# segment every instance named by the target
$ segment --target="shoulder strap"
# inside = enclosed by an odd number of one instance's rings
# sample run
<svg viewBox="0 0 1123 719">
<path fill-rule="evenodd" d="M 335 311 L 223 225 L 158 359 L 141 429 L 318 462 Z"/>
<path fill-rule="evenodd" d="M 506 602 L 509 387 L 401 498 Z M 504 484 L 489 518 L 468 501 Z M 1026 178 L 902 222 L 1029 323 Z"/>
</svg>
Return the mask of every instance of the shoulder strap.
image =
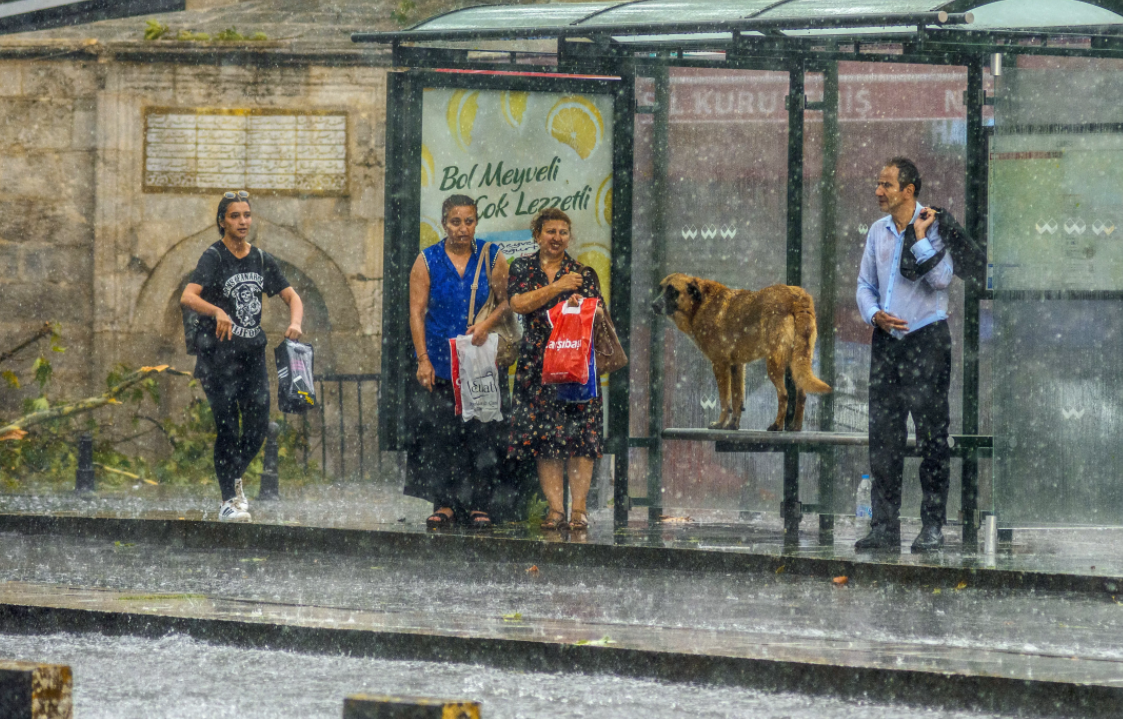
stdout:
<svg viewBox="0 0 1123 719">
<path fill-rule="evenodd" d="M 477 266 L 471 287 L 470 303 L 468 317 L 468 325 L 470 326 L 474 323 L 476 295 L 479 282 L 479 277 L 483 264 L 490 264 L 488 257 L 488 253 L 490 248 L 493 243 L 487 242 L 483 247 L 480 258 L 477 263 Z"/>
<path fill-rule="evenodd" d="M 208 253 L 213 252 L 218 258 L 221 263 L 221 254 L 215 245 L 212 244 L 205 249 L 203 254 L 204 256 Z"/>
</svg>

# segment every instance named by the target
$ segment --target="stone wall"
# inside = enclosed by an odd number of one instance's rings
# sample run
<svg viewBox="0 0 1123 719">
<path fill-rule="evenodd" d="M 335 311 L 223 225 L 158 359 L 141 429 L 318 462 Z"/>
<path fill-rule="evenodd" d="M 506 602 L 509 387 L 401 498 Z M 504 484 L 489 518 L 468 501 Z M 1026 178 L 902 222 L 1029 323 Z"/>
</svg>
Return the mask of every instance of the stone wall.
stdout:
<svg viewBox="0 0 1123 719">
<path fill-rule="evenodd" d="M 143 184 L 145 107 L 233 109 L 340 110 L 348 112 L 349 185 L 342 197 L 252 194 L 256 243 L 278 257 L 306 304 L 305 335 L 317 348 L 318 372 L 363 373 L 379 371 L 382 265 L 385 69 L 372 67 L 270 67 L 118 62 L 109 57 L 100 62 L 69 60 L 0 60 L 0 349 L 46 320 L 61 321 L 68 352 L 57 357 L 59 387 L 72 397 L 100 388 L 107 372 L 120 361 L 133 365 L 165 363 L 190 370 L 194 362 L 184 352 L 178 302 L 183 285 L 205 247 L 219 238 L 213 219 L 220 193 L 144 192 Z M 274 345 L 288 320 L 280 299 L 267 300 L 264 323 Z M 170 383 L 169 409 L 186 396 L 182 383 Z"/>
<path fill-rule="evenodd" d="M 78 390 L 91 386 L 90 360 L 93 350 L 93 277 L 97 98 L 104 69 L 94 62 L 1 61 L 0 66 L 0 351 L 29 336 L 47 319 L 61 324 L 69 352 L 54 356 L 57 382 Z M 0 410 L 11 410 L 21 394 L 0 385 Z M 1 369 L 17 368 L 20 363 L 13 361 Z M 18 359 L 34 358 L 32 349 Z"/>
</svg>

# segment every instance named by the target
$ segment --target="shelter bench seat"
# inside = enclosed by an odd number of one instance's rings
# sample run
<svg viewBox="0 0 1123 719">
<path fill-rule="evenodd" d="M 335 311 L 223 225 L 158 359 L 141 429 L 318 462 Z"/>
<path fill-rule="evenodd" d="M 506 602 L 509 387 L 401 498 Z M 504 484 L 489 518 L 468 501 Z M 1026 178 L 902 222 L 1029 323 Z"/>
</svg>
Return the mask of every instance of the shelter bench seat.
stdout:
<svg viewBox="0 0 1123 719">
<path fill-rule="evenodd" d="M 820 514 L 820 542 L 825 543 L 833 542 L 833 517 L 827 508 L 832 504 L 833 486 L 820 486 L 821 502 L 824 506 L 799 503 L 799 454 L 803 452 L 819 453 L 830 451 L 837 447 L 869 447 L 869 438 L 866 432 L 831 432 L 821 431 L 773 432 L 762 430 L 720 430 L 696 428 L 667 428 L 662 431 L 661 439 L 665 441 L 683 441 L 714 442 L 716 452 L 781 452 L 785 453 L 784 488 L 780 511 L 784 521 L 786 541 L 798 542 L 799 525 L 804 511 Z M 965 459 L 987 453 L 993 448 L 993 437 L 988 435 L 973 435 L 953 434 L 948 437 L 952 455 Z M 915 436 L 908 437 L 908 454 L 915 457 L 917 452 Z"/>
<path fill-rule="evenodd" d="M 661 435 L 663 440 L 702 441 L 713 441 L 717 452 L 778 452 L 794 446 L 801 451 L 818 452 L 837 446 L 869 446 L 868 434 L 864 432 L 827 432 L 821 431 L 773 432 L 762 430 L 717 430 L 697 428 L 666 428 Z M 978 449 L 989 449 L 992 445 L 992 437 L 987 435 L 971 435 L 953 434 L 948 437 L 952 455 L 962 457 Z M 915 456 L 916 450 L 916 439 L 911 434 L 908 439 L 909 454 Z"/>
</svg>

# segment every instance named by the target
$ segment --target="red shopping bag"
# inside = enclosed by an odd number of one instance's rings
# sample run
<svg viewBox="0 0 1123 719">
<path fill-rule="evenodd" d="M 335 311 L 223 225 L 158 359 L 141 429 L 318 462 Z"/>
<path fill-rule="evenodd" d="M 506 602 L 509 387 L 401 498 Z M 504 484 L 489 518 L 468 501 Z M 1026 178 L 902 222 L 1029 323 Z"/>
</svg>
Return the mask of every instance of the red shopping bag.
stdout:
<svg viewBox="0 0 1123 719">
<path fill-rule="evenodd" d="M 460 384 L 460 377 L 458 355 L 456 347 L 456 338 L 449 338 L 451 361 L 451 380 L 454 392 L 455 406 L 454 416 L 461 416 L 463 411 Z"/>
<path fill-rule="evenodd" d="M 585 298 L 579 306 L 571 307 L 568 302 L 559 303 L 549 310 L 548 317 L 553 328 L 544 355 L 542 379 L 544 385 L 576 383 L 582 385 L 588 382 L 590 355 L 595 314 L 598 303 L 597 298 Z"/>
</svg>

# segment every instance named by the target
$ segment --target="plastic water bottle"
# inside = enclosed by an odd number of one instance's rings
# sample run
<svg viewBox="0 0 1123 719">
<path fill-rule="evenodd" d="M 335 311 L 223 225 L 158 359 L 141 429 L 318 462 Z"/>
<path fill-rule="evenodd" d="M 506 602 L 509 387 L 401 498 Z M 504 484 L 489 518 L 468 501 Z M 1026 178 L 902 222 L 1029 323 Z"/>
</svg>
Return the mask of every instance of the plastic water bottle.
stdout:
<svg viewBox="0 0 1123 719">
<path fill-rule="evenodd" d="M 869 521 L 872 517 L 872 484 L 869 474 L 863 474 L 859 483 L 856 493 L 856 506 L 855 517 L 858 522 Z"/>
</svg>

